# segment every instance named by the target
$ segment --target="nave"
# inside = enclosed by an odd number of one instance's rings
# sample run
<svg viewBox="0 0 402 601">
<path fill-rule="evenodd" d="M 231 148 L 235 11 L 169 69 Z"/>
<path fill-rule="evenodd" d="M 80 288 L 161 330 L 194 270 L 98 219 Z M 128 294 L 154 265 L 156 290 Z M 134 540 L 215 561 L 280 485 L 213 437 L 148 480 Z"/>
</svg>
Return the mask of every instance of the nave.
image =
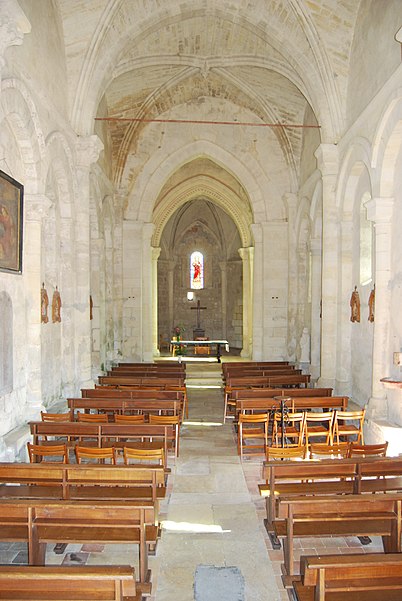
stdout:
<svg viewBox="0 0 402 601">
<path fill-rule="evenodd" d="M 161 504 L 160 518 L 163 522 L 163 531 L 155 556 L 149 557 L 153 588 L 150 601 L 169 601 L 173 599 L 180 601 L 211 601 L 211 587 L 216 584 L 213 578 L 213 568 L 228 568 L 228 574 L 236 573 L 238 577 L 214 598 L 224 601 L 252 601 L 279 601 L 289 598 L 281 582 L 282 549 L 273 551 L 262 521 L 266 514 L 264 500 L 259 497 L 258 485 L 261 481 L 262 456 L 247 457 L 241 463 L 236 448 L 236 439 L 230 419 L 223 425 L 223 393 L 220 364 L 215 363 L 193 363 L 187 362 L 187 385 L 189 401 L 189 415 L 182 426 L 180 457 L 168 459 L 172 470 L 168 480 L 168 492 Z M 61 555 L 55 554 L 53 545 L 48 545 L 46 563 L 69 565 L 85 564 L 90 565 L 125 564 L 132 563 L 132 549 L 125 547 L 93 545 L 69 545 Z M 297 541 L 296 555 L 319 553 L 325 543 L 332 553 L 351 552 L 355 553 L 381 551 L 375 540 L 369 546 L 361 546 L 358 538 L 308 539 L 303 548 L 303 538 Z M 0 563 L 25 563 L 27 558 L 24 546 L 17 543 L 0 543 Z M 202 577 L 196 577 L 203 570 Z"/>
</svg>

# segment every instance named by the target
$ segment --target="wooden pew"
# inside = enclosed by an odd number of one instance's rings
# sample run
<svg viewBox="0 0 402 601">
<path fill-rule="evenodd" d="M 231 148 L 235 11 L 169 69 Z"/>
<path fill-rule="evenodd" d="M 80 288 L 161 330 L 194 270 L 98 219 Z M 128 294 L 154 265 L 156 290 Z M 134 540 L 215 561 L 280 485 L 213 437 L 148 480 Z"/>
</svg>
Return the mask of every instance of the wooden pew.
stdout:
<svg viewBox="0 0 402 601">
<path fill-rule="evenodd" d="M 274 523 L 277 518 L 277 499 L 282 495 L 299 497 L 303 495 L 330 494 L 353 494 L 356 490 L 356 480 L 358 473 L 358 462 L 354 459 L 343 460 L 339 459 L 327 459 L 323 460 L 295 461 L 279 461 L 275 460 L 263 462 L 263 476 L 265 483 L 259 485 L 260 495 L 266 499 L 266 506 L 267 516 L 264 523 L 274 548 L 280 548 L 280 544 L 274 532 Z"/>
<path fill-rule="evenodd" d="M 278 500 L 278 517 L 274 522 L 274 532 L 280 538 L 284 538 L 284 586 L 290 586 L 295 573 L 294 546 L 294 539 L 302 537 L 355 536 L 382 536 L 384 552 L 397 553 L 401 552 L 401 514 L 402 494 L 371 494 L 369 495 L 338 495 L 290 497 L 281 496 Z"/>
<path fill-rule="evenodd" d="M 302 556 L 300 560 L 301 580 L 293 581 L 293 586 L 297 601 L 350 601 L 363 599 L 367 601 L 400 601 L 402 597 L 402 554 L 389 554 L 374 553 L 361 555 L 353 554 L 309 556 Z"/>
<path fill-rule="evenodd" d="M 179 371 L 186 370 L 186 364 L 180 364 L 176 362 L 173 363 L 165 361 L 157 361 L 153 362 L 118 362 L 117 367 L 129 368 L 133 367 L 137 367 L 141 368 L 145 367 L 156 368 L 163 367 L 163 369 L 168 369 L 172 371 Z"/>
<path fill-rule="evenodd" d="M 162 387 L 171 386 L 184 386 L 185 382 L 185 378 L 180 376 L 172 375 L 172 377 L 144 376 L 98 376 L 98 380 L 100 385 L 129 386 L 164 386 Z"/>
<path fill-rule="evenodd" d="M 92 412 L 101 413 L 106 412 L 110 414 L 116 413 L 121 414 L 141 413 L 146 416 L 150 413 L 177 415 L 182 417 L 183 413 L 183 401 L 164 399 L 158 400 L 152 398 L 150 394 L 148 399 L 144 399 L 94 398 L 67 398 L 68 408 L 74 413 L 78 410 L 84 410 L 85 413 Z"/>
<path fill-rule="evenodd" d="M 288 410 L 292 412 L 296 411 L 309 409 L 313 410 L 320 409 L 333 410 L 338 409 L 345 411 L 348 405 L 349 397 L 339 396 L 324 397 L 314 396 L 299 396 L 293 397 L 291 394 L 286 406 Z M 263 399 L 259 398 L 251 399 L 245 398 L 236 401 L 236 413 L 255 412 L 279 410 L 280 406 L 279 401 L 272 398 Z"/>
<path fill-rule="evenodd" d="M 332 395 L 332 388 L 293 388 L 290 390 L 287 388 L 266 388 L 264 387 L 253 389 L 245 387 L 234 387 L 226 386 L 224 394 L 224 422 L 226 417 L 230 417 L 229 411 L 230 407 L 234 410 L 236 406 L 236 401 L 242 399 L 263 399 L 272 398 L 276 396 L 284 396 L 301 397 L 305 396 L 307 397 L 320 396 L 324 397 Z M 233 411 L 233 416 L 235 416 L 235 411 Z"/>
<path fill-rule="evenodd" d="M 9 541 L 26 542 L 28 546 L 28 561 L 30 565 L 44 565 L 47 543 L 61 543 L 84 544 L 98 543 L 107 544 L 133 544 L 138 546 L 139 580 L 144 585 L 150 582 L 150 574 L 148 568 L 148 545 L 156 545 L 158 537 L 158 527 L 152 523 L 155 515 L 153 503 L 149 501 L 99 501 L 37 500 L 17 499 L 9 500 L 0 498 L 0 540 Z"/>
<path fill-rule="evenodd" d="M 72 448 L 79 438 L 80 443 L 91 444 L 98 447 L 107 446 L 129 446 L 133 443 L 144 440 L 150 440 L 157 441 L 163 446 L 166 458 L 170 446 L 169 441 L 175 438 L 174 452 L 176 457 L 178 456 L 180 428 L 172 425 L 140 424 L 91 423 L 81 422 L 29 422 L 33 444 L 53 444 L 47 439 L 51 437 L 56 438 L 58 443 L 65 442 Z"/>
<path fill-rule="evenodd" d="M 105 386 L 106 387 L 101 386 L 93 389 L 81 389 L 81 394 L 82 398 L 102 398 L 125 399 L 146 399 L 151 398 L 157 400 L 183 400 L 184 395 L 184 391 L 178 390 L 150 390 L 145 388 L 143 389 L 131 389 L 127 388 L 121 389 Z"/>
<path fill-rule="evenodd" d="M 141 467 L 137 466 L 88 464 L 14 463 L 0 463 L 0 499 L 14 499 L 21 498 L 33 500 L 38 499 L 61 500 L 108 500 L 151 501 L 154 505 L 156 513 L 158 508 L 157 501 L 165 497 L 166 491 L 165 481 L 168 471 L 161 466 L 150 465 Z"/>
<path fill-rule="evenodd" d="M 303 385 L 305 388 L 310 382 L 311 377 L 310 374 L 292 374 L 288 375 L 266 376 L 236 377 L 231 377 L 227 384 L 232 387 L 242 387 L 246 388 L 259 387 L 275 388 L 300 387 Z"/>
<path fill-rule="evenodd" d="M 90 601 L 121 601 L 124 596 L 125 601 L 141 601 L 142 595 L 142 588 L 136 583 L 134 569 L 130 566 L 29 566 L 1 565 L 0 570 L 0 599 L 4 599 L 16 601 L 27 601 L 27 599 L 45 599 L 49 601 L 76 601 L 84 598 Z"/>
</svg>

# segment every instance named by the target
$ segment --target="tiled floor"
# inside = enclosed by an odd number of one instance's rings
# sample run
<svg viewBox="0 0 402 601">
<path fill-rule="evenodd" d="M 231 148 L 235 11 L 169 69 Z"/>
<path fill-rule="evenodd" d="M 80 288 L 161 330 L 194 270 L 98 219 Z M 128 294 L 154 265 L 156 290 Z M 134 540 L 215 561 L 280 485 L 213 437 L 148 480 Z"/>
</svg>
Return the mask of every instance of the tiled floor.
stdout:
<svg viewBox="0 0 402 601">
<path fill-rule="evenodd" d="M 163 530 L 156 555 L 150 558 L 153 588 L 150 601 L 192 601 L 194 597 L 194 574 L 198 566 L 237 567 L 244 578 L 246 601 L 281 601 L 289 598 L 282 585 L 281 576 L 282 550 L 273 550 L 263 525 L 265 514 L 265 502 L 258 495 L 258 484 L 261 480 L 262 457 L 247 458 L 241 463 L 237 454 L 233 429 L 231 423 L 223 424 L 223 393 L 220 380 L 220 366 L 216 363 L 189 363 L 187 367 L 188 380 L 189 416 L 182 427 L 180 457 L 175 461 L 170 459 L 171 474 L 169 478 L 168 493 L 161 505 L 160 517 L 163 522 Z M 136 551 L 128 546 L 70 545 L 59 555 L 49 548 L 46 559 L 49 564 L 136 564 Z M 353 552 L 358 553 L 381 551 L 380 540 L 363 547 L 357 539 L 333 539 L 295 540 L 298 555 L 319 553 L 324 546 L 331 548 L 331 553 Z M 25 545 L 2 543 L 0 547 L 0 563 L 26 563 L 27 555 Z"/>
</svg>

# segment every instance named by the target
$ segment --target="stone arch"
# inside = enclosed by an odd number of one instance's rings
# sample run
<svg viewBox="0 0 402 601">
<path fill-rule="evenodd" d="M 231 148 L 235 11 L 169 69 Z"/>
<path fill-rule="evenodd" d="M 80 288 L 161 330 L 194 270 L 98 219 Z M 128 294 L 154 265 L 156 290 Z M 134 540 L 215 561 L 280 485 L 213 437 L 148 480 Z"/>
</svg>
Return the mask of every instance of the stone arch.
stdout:
<svg viewBox="0 0 402 601">
<path fill-rule="evenodd" d="M 67 140 L 60 132 L 52 132 L 46 140 L 48 158 L 46 180 L 46 195 L 53 202 L 44 221 L 43 219 L 41 279 L 48 291 L 50 303 L 57 286 L 62 298 L 61 323 L 49 323 L 46 328 L 42 328 L 42 381 L 44 382 L 43 397 L 48 406 L 58 400 L 62 394 L 69 394 L 74 392 L 76 365 L 73 351 L 75 331 L 76 252 L 74 219 L 75 209 L 75 183 L 72 152 Z"/>
<path fill-rule="evenodd" d="M 228 213 L 236 225 L 240 234 L 243 248 L 251 245 L 250 227 L 251 223 L 251 215 L 244 215 L 245 211 L 241 204 L 241 200 L 230 194 L 226 187 L 216 182 L 211 182 L 208 177 L 201 176 L 190 182 L 185 182 L 169 193 L 155 210 L 153 219 L 155 225 L 155 229 L 152 241 L 152 246 L 158 247 L 162 232 L 166 224 L 175 211 L 186 203 L 199 197 L 204 197 L 209 199 Z"/>
<path fill-rule="evenodd" d="M 371 165 L 375 171 L 376 178 L 375 183 L 375 194 L 381 197 L 392 197 L 394 193 L 396 165 L 398 161 L 402 150 L 402 88 L 398 88 L 392 96 L 381 117 L 374 138 Z"/>
</svg>

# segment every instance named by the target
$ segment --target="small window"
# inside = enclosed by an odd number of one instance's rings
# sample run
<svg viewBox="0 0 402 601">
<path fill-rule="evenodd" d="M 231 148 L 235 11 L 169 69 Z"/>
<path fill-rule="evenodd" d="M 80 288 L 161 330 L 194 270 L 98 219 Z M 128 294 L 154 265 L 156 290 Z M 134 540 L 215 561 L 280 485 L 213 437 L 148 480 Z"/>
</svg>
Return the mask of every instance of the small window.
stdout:
<svg viewBox="0 0 402 601">
<path fill-rule="evenodd" d="M 190 261 L 190 285 L 191 289 L 204 289 L 204 259 L 203 254 L 198 251 L 196 251 L 191 254 Z"/>
</svg>

